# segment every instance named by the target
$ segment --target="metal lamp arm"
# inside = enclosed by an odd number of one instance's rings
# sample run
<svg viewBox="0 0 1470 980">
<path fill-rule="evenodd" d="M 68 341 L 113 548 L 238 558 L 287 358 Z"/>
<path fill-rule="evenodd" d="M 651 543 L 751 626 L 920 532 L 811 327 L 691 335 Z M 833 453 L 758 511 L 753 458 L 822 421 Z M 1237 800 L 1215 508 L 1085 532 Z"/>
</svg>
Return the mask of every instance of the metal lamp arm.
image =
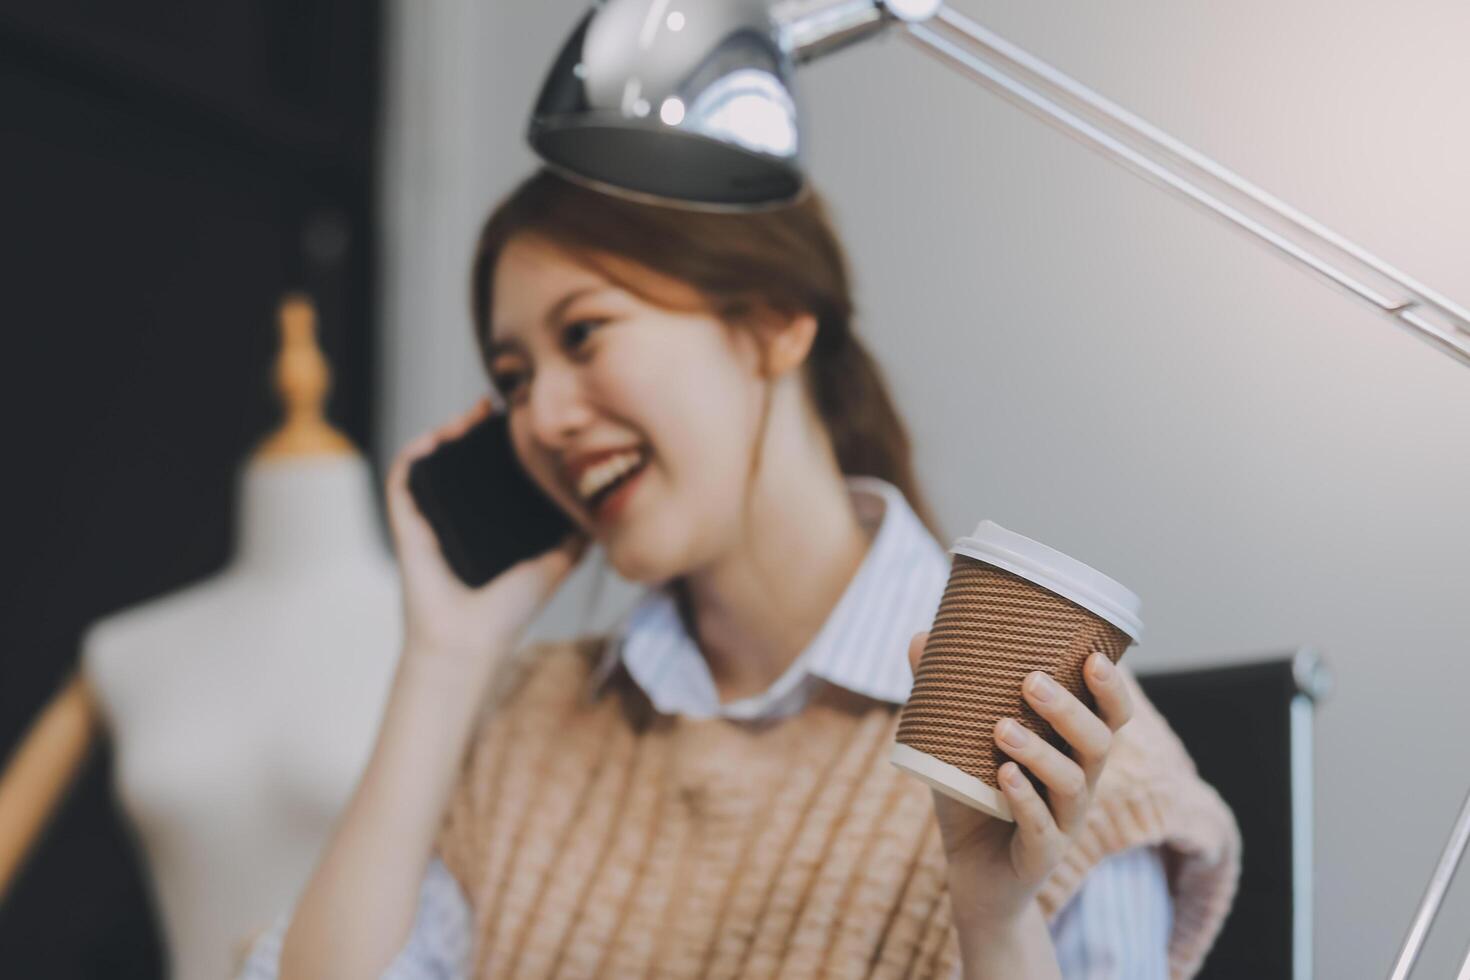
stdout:
<svg viewBox="0 0 1470 980">
<path fill-rule="evenodd" d="M 1365 302 L 1414 335 L 1470 366 L 1470 312 L 1258 187 L 956 11 L 935 0 L 785 0 L 771 9 L 798 64 L 826 55 L 891 26 L 926 53 L 963 72 L 1002 97 L 1141 176 L 1216 215 L 1273 247 L 1277 252 Z"/>
</svg>

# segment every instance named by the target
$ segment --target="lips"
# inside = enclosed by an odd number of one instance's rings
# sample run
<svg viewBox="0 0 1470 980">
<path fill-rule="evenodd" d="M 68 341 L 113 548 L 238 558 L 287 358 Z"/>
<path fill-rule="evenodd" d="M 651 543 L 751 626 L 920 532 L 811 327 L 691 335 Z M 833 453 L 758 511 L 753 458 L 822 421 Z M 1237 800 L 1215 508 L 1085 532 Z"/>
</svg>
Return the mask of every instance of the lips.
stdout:
<svg viewBox="0 0 1470 980">
<path fill-rule="evenodd" d="M 599 511 L 606 500 L 643 471 L 651 460 L 651 452 L 645 444 L 635 443 L 565 457 L 562 468 L 563 485 L 574 500 L 600 519 Z"/>
<path fill-rule="evenodd" d="M 562 465 L 562 475 L 567 486 L 575 493 L 583 475 L 586 471 L 613 457 L 632 452 L 643 452 L 643 447 L 635 444 L 594 451 L 566 459 Z"/>
<path fill-rule="evenodd" d="M 606 506 L 618 496 L 621 490 L 640 476 L 648 467 L 649 461 L 645 453 L 638 463 L 619 475 L 586 499 L 585 504 L 599 520 L 612 516 Z"/>
</svg>

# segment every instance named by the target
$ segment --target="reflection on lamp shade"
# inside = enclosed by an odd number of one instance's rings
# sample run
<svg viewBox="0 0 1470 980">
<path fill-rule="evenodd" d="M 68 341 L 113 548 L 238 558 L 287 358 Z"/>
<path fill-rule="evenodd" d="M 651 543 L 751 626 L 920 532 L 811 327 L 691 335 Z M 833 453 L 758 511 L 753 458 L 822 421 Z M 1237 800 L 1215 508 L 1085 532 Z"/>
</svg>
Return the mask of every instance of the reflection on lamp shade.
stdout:
<svg viewBox="0 0 1470 980">
<path fill-rule="evenodd" d="M 667 0 L 608 0 L 585 14 L 555 60 L 535 105 L 528 134 L 530 144 L 552 170 L 600 190 L 707 210 L 740 210 L 788 204 L 800 195 L 804 181 L 799 165 L 798 108 L 791 82 L 796 64 L 782 46 L 766 0 L 751 0 L 701 5 L 666 15 Z"/>
</svg>

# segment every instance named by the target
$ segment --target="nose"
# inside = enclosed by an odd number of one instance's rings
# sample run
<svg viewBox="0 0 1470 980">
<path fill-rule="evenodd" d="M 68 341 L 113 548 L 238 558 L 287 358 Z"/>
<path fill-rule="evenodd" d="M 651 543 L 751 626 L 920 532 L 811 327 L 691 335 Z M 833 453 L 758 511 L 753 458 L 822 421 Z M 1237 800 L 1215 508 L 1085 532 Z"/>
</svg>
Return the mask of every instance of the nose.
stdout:
<svg viewBox="0 0 1470 980">
<path fill-rule="evenodd" d="M 531 383 L 526 405 L 531 435 L 546 448 L 558 451 L 565 449 L 592 419 L 593 415 L 575 371 L 568 367 L 549 365 L 538 371 Z"/>
</svg>

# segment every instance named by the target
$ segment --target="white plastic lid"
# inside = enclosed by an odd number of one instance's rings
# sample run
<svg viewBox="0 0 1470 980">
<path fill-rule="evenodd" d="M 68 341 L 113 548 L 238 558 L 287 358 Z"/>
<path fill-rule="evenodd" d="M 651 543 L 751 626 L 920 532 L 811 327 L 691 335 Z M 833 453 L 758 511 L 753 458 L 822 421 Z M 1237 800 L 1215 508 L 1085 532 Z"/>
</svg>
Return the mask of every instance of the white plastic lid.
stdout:
<svg viewBox="0 0 1470 980">
<path fill-rule="evenodd" d="M 971 536 L 958 538 L 950 550 L 950 554 L 960 554 L 1007 570 L 1057 594 L 1095 613 L 1128 635 L 1134 644 L 1139 641 L 1143 626 L 1139 614 L 1141 602 L 1138 596 L 1121 584 L 1087 565 L 1040 543 L 1004 528 L 990 520 L 982 520 Z"/>
</svg>

